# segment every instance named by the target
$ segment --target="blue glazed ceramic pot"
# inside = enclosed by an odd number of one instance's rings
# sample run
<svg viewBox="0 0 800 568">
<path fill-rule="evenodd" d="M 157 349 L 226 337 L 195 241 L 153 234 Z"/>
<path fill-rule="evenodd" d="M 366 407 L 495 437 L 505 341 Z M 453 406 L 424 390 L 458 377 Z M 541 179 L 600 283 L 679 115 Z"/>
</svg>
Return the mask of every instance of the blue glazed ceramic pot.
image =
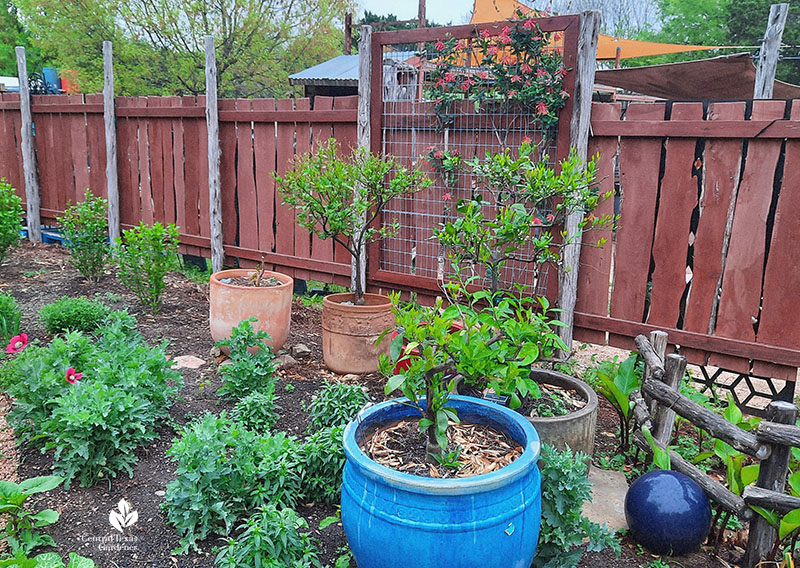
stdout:
<svg viewBox="0 0 800 568">
<path fill-rule="evenodd" d="M 470 397 L 452 396 L 449 405 L 456 409 L 461 420 L 470 423 L 488 424 L 508 434 L 523 447 L 523 454 L 508 466 L 488 474 L 468 478 L 439 479 L 414 476 L 379 465 L 364 454 L 357 443 L 365 433 L 379 426 L 391 424 L 405 418 L 419 418 L 419 412 L 394 400 L 365 409 L 347 427 L 344 434 L 344 448 L 347 459 L 343 476 L 341 517 L 347 539 L 359 568 L 484 568 L 501 565 L 505 568 L 529 568 L 536 549 L 541 517 L 541 480 L 537 464 L 540 448 L 538 435 L 525 417 L 499 405 Z"/>
<path fill-rule="evenodd" d="M 698 548 L 707 537 L 711 524 L 711 510 L 709 500 L 699 485 L 687 476 L 677 472 L 666 470 L 657 470 L 646 473 L 634 482 L 629 489 L 625 501 L 625 509 L 626 517 L 633 539 L 655 554 L 681 555 Z"/>
</svg>

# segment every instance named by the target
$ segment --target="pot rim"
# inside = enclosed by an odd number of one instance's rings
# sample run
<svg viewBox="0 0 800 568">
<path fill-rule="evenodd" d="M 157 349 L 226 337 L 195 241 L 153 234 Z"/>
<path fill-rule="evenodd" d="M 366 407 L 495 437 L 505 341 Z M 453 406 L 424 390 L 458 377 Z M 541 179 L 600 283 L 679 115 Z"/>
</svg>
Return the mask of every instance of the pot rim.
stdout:
<svg viewBox="0 0 800 568">
<path fill-rule="evenodd" d="M 235 284 L 222 282 L 220 278 L 244 276 L 257 271 L 257 269 L 243 269 L 227 269 L 212 273 L 210 278 L 210 282 L 212 281 L 217 285 L 234 289 L 260 290 L 281 289 L 294 284 L 294 280 L 291 276 L 275 271 L 264 271 L 264 275 L 274 277 L 281 282 L 278 286 L 259 287 L 249 286 L 242 286 Z"/>
<path fill-rule="evenodd" d="M 323 297 L 323 305 L 328 304 L 339 307 L 340 306 L 345 309 L 351 306 L 347 305 L 343 305 L 342 302 L 355 297 L 355 293 L 351 291 L 348 292 L 341 292 L 329 294 Z M 391 306 L 391 299 L 387 296 L 382 294 L 370 293 L 363 293 L 363 298 L 369 298 L 378 299 L 382 301 L 371 304 L 365 304 L 352 307 L 365 308 L 382 308 L 387 306 Z"/>
<path fill-rule="evenodd" d="M 407 491 L 429 494 L 461 494 L 465 492 L 477 493 L 491 490 L 499 486 L 503 486 L 526 474 L 530 467 L 535 465 L 539 457 L 541 445 L 538 434 L 532 424 L 523 416 L 502 406 L 480 399 L 451 394 L 449 402 L 456 402 L 458 406 L 473 405 L 484 407 L 490 414 L 503 415 L 521 429 L 525 438 L 524 442 L 514 439 L 523 446 L 523 454 L 508 465 L 494 472 L 465 478 L 451 478 L 447 479 L 423 477 L 401 472 L 379 464 L 367 456 L 358 445 L 356 438 L 357 432 L 362 423 L 387 409 L 408 400 L 407 398 L 397 398 L 362 409 L 354 419 L 346 426 L 343 437 L 344 450 L 348 461 L 353 465 L 361 469 L 363 474 Z M 413 416 L 416 410 L 409 407 L 409 416 Z"/>
</svg>

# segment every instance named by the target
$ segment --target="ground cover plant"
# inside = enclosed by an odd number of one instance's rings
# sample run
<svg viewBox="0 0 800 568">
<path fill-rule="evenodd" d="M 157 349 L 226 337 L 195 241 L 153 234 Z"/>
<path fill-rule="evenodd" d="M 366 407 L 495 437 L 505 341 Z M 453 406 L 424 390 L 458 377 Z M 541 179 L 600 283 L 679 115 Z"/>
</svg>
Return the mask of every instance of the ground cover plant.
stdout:
<svg viewBox="0 0 800 568">
<path fill-rule="evenodd" d="M 112 310 L 99 300 L 82 297 L 69 297 L 65 296 L 51 304 L 47 304 L 39 310 L 39 315 L 43 325 L 48 333 L 56 334 L 68 331 L 75 331 L 92 332 L 101 326 Z"/>
</svg>

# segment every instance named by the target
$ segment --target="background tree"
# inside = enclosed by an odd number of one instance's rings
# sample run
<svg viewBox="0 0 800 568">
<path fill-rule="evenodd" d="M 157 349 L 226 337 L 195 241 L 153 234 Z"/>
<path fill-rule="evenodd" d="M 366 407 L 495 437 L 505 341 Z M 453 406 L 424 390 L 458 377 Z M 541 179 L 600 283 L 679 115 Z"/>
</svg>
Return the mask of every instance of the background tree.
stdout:
<svg viewBox="0 0 800 568">
<path fill-rule="evenodd" d="M 116 83 L 119 94 L 132 95 L 155 94 L 201 94 L 205 90 L 203 37 L 209 33 L 215 38 L 220 96 L 228 97 L 263 96 L 284 96 L 289 90 L 288 75 L 340 53 L 343 45 L 342 20 L 345 12 L 354 8 L 355 0 L 229 0 L 214 2 L 195 0 L 134 0 L 127 2 L 108 0 L 14 0 L 22 22 L 28 28 L 35 43 L 62 68 L 78 69 L 81 89 L 85 92 L 98 91 L 102 84 L 102 40 L 114 41 Z"/>
<path fill-rule="evenodd" d="M 33 69 L 37 69 L 42 63 L 40 51 L 31 45 L 29 35 L 18 20 L 16 6 L 10 1 L 0 1 L 0 76 L 17 76 L 17 68 L 16 57 L 14 48 L 19 45 L 26 47 L 26 55 L 29 66 Z"/>
</svg>

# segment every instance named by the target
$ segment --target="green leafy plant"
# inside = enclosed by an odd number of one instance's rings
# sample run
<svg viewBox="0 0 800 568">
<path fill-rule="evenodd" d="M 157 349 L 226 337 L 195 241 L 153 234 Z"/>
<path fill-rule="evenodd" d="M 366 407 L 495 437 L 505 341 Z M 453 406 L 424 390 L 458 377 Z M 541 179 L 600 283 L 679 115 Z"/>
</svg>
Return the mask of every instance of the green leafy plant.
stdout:
<svg viewBox="0 0 800 568">
<path fill-rule="evenodd" d="M 280 407 L 276 403 L 276 397 L 273 384 L 267 386 L 265 390 L 252 392 L 240 400 L 231 412 L 231 418 L 237 421 L 247 428 L 258 433 L 267 433 L 272 427 L 280 418 L 278 411 Z"/>
<path fill-rule="evenodd" d="M 329 503 L 338 503 L 341 494 L 342 474 L 345 462 L 345 456 L 343 446 L 343 426 L 322 428 L 309 435 L 306 440 L 299 448 L 299 457 L 302 467 L 302 480 L 303 492 L 307 499 L 318 502 Z"/>
<path fill-rule="evenodd" d="M 39 311 L 39 316 L 41 321 L 48 333 L 55 334 L 67 331 L 77 331 L 92 332 L 101 326 L 112 310 L 100 301 L 82 297 L 65 297 L 44 306 Z"/>
<path fill-rule="evenodd" d="M 585 551 L 598 551 L 607 547 L 619 554 L 621 548 L 620 543 L 607 526 L 594 523 L 582 515 L 582 504 L 591 498 L 591 484 L 586 476 L 586 461 L 589 457 L 581 453 L 573 453 L 570 449 L 560 452 L 548 444 L 543 444 L 540 459 L 540 469 L 542 477 L 542 520 L 536 554 L 532 564 L 532 568 L 573 568 L 577 566 L 584 552 L 584 538 L 588 541 Z"/>
<path fill-rule="evenodd" d="M 398 228 L 397 224 L 386 224 L 376 227 L 374 221 L 378 220 L 385 205 L 394 197 L 419 191 L 432 183 L 421 171 L 407 169 L 391 156 L 379 157 L 361 148 L 357 149 L 346 159 L 340 157 L 340 149 L 334 138 L 320 145 L 314 153 L 298 156 L 285 176 L 275 178 L 284 203 L 296 209 L 298 223 L 322 239 L 332 239 L 347 249 L 354 258 L 356 266 L 360 266 L 366 243 L 395 234 Z M 356 303 L 361 303 L 363 294 L 360 279 L 356 279 L 354 292 Z"/>
<path fill-rule="evenodd" d="M 176 478 L 167 484 L 165 499 L 162 509 L 180 537 L 180 545 L 174 552 L 185 553 L 192 549 L 197 550 L 197 542 L 213 534 L 230 534 L 238 520 L 267 504 L 291 508 L 302 493 L 297 442 L 282 433 L 259 435 L 245 428 L 222 413 L 219 417 L 208 413 L 188 425 L 166 454 L 177 463 Z"/>
<path fill-rule="evenodd" d="M 27 556 L 36 548 L 42 546 L 53 546 L 55 543 L 49 535 L 38 533 L 38 529 L 54 523 L 59 519 L 59 513 L 51 509 L 47 509 L 34 513 L 26 509 L 25 502 L 30 495 L 52 490 L 63 482 L 64 478 L 53 476 L 44 476 L 27 479 L 18 484 L 8 481 L 0 481 L 0 517 L 6 520 L 5 528 L 0 531 L 0 539 L 7 541 L 12 555 L 22 554 Z"/>
<path fill-rule="evenodd" d="M 167 272 L 175 267 L 179 242 L 178 228 L 172 224 L 165 227 L 157 222 L 150 227 L 141 222 L 138 227 L 124 231 L 122 237 L 117 240 L 116 260 L 119 268 L 119 277 L 122 283 L 137 296 L 144 306 L 148 306 L 154 313 L 159 311 L 165 286 L 164 278 Z"/>
<path fill-rule="evenodd" d="M 271 338 L 266 331 L 253 329 L 252 322 L 258 321 L 254 316 L 246 320 L 242 320 L 238 326 L 232 327 L 231 338 L 220 340 L 215 344 L 219 347 L 227 347 L 229 351 L 230 363 L 222 367 L 223 385 L 218 391 L 219 396 L 224 396 L 238 400 L 254 392 L 274 392 L 276 377 L 277 361 L 270 347 L 263 340 Z"/>
<path fill-rule="evenodd" d="M 8 558 L 0 561 L 0 567 L 17 568 L 95 568 L 94 562 L 90 559 L 79 555 L 73 552 L 69 552 L 69 559 L 65 567 L 63 560 L 60 555 L 56 553 L 51 552 L 36 555 L 34 558 L 30 558 L 26 555 L 22 553 L 18 553 L 12 558 Z"/>
<path fill-rule="evenodd" d="M 632 354 L 621 363 L 616 360 L 604 362 L 587 375 L 593 388 L 611 404 L 618 416 L 620 423 L 620 439 L 619 450 L 625 452 L 630 445 L 630 436 L 633 425 L 632 418 L 633 404 L 629 398 L 634 391 L 641 388 L 642 376 L 642 370 L 637 365 L 637 354 Z"/>
<path fill-rule="evenodd" d="M 362 386 L 354 384 L 334 383 L 330 382 L 324 385 L 315 395 L 309 409 L 309 422 L 308 431 L 312 432 L 328 427 L 342 427 L 349 423 L 353 418 L 369 401 L 369 397 Z"/>
<path fill-rule="evenodd" d="M 268 568 L 321 568 L 315 543 L 309 534 L 301 531 L 308 529 L 307 522 L 291 509 L 279 509 L 273 504 L 267 504 L 238 527 L 238 536 L 228 539 L 226 545 L 215 549 L 215 564 L 222 568 L 251 568 L 255 567 Z"/>
<path fill-rule="evenodd" d="M 104 270 L 110 261 L 110 245 L 107 238 L 108 228 L 106 217 L 108 206 L 107 200 L 101 197 L 95 197 L 87 187 L 83 201 L 74 204 L 68 204 L 63 216 L 58 218 L 65 239 L 64 243 L 71 255 L 73 263 L 78 271 L 92 282 L 97 282 L 103 274 Z"/>
<path fill-rule="evenodd" d="M 16 299 L 7 292 L 0 291 L 0 342 L 3 342 L 2 348 L 13 337 L 19 334 L 21 317 L 21 312 L 18 306 Z"/>
<path fill-rule="evenodd" d="M 17 245 L 20 239 L 21 219 L 23 215 L 23 211 L 21 205 L 21 199 L 17 196 L 13 187 L 4 178 L 0 178 L 0 262 L 4 261 L 7 257 L 11 248 Z"/>
</svg>

